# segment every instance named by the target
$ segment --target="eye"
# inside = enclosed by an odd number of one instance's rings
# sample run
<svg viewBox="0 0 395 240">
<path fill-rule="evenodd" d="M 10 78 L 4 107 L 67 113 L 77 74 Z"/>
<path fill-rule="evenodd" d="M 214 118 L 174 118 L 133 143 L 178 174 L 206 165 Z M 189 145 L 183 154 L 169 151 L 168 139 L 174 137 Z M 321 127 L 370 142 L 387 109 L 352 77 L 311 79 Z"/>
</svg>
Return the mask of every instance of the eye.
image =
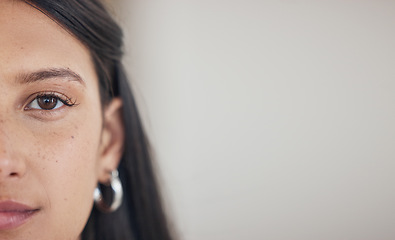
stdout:
<svg viewBox="0 0 395 240">
<path fill-rule="evenodd" d="M 76 103 L 74 103 L 68 98 L 64 96 L 57 96 L 58 94 L 53 93 L 49 93 L 47 94 L 41 94 L 35 97 L 25 108 L 25 110 L 37 109 L 40 110 L 52 110 L 57 109 L 65 105 L 70 106 L 72 106 Z"/>
<path fill-rule="evenodd" d="M 50 110 L 58 108 L 64 105 L 59 99 L 59 98 L 52 96 L 39 96 L 37 97 L 27 106 L 31 109 L 35 109 Z"/>
</svg>

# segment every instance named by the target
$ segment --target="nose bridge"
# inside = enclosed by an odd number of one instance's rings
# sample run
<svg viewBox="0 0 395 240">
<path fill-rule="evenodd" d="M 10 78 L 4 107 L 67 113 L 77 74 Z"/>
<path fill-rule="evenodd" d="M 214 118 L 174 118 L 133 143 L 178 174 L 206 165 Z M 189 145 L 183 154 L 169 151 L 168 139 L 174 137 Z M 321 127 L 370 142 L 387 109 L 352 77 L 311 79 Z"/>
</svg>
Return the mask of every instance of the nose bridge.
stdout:
<svg viewBox="0 0 395 240">
<path fill-rule="evenodd" d="M 3 114 L 0 114 L 0 156 L 1 156 L 7 153 L 9 149 L 9 146 L 11 143 L 10 135 L 9 131 L 10 129 L 5 120 Z"/>
<path fill-rule="evenodd" d="M 6 179 L 13 177 L 20 177 L 24 175 L 25 171 L 25 164 L 18 154 L 15 154 L 18 152 L 17 145 L 17 136 L 15 132 L 13 132 L 15 129 L 9 125 L 11 121 L 5 120 L 4 116 L 0 116 L 0 183 Z"/>
</svg>

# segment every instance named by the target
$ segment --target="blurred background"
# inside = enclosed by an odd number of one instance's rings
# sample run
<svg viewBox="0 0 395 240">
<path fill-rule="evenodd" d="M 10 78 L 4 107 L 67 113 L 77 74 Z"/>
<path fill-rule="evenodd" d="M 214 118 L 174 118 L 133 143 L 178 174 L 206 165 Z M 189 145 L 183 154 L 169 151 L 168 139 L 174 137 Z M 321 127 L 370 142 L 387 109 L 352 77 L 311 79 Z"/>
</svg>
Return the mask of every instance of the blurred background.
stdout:
<svg viewBox="0 0 395 240">
<path fill-rule="evenodd" d="M 126 36 L 126 57 L 125 61 L 150 139 L 154 148 L 167 208 L 180 240 L 263 240 L 331 240 L 336 239 L 359 240 L 391 240 L 395 239 L 395 21 L 395 1 L 377 0 L 364 1 L 260 0 L 109 0 L 110 7 L 124 27 Z"/>
</svg>

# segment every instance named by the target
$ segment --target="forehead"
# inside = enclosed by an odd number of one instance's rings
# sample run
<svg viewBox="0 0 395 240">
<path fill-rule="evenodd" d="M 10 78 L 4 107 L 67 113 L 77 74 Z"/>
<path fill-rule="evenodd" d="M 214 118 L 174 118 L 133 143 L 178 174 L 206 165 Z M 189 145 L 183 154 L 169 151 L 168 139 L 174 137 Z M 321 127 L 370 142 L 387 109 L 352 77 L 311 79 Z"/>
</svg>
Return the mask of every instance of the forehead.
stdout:
<svg viewBox="0 0 395 240">
<path fill-rule="evenodd" d="M 56 68 L 69 68 L 81 75 L 83 79 L 95 81 L 96 77 L 92 61 L 88 50 L 82 43 L 63 28 L 39 10 L 22 1 L 8 0 L 0 0 L 0 79 L 6 75 L 13 74 L 23 71 L 27 72 L 49 67 Z"/>
</svg>

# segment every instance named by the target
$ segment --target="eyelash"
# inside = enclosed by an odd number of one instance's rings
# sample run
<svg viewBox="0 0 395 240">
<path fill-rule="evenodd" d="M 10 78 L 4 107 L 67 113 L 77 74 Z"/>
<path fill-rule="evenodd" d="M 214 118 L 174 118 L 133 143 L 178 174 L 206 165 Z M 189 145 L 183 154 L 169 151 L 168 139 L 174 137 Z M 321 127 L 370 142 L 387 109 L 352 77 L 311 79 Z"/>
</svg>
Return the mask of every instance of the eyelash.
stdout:
<svg viewBox="0 0 395 240">
<path fill-rule="evenodd" d="M 63 94 L 55 92 L 43 92 L 36 94 L 36 95 L 33 100 L 30 101 L 25 108 L 25 110 L 35 110 L 46 111 L 55 110 L 62 107 L 63 106 L 57 107 L 55 107 L 59 104 L 58 100 L 59 101 L 66 106 L 71 107 L 77 105 L 76 101 L 69 97 Z M 31 106 L 34 102 L 34 101 L 38 101 L 41 98 L 52 98 L 56 100 L 56 104 L 54 108 L 49 109 L 37 108 L 32 108 Z M 39 106 L 38 102 L 35 104 Z"/>
</svg>

